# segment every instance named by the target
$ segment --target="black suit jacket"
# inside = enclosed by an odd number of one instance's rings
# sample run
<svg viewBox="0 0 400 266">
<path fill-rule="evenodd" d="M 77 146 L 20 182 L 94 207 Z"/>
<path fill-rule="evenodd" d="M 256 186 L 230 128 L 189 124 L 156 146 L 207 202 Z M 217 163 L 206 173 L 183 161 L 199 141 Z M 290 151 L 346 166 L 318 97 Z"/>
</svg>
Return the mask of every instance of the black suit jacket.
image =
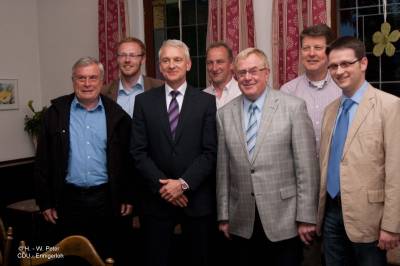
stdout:
<svg viewBox="0 0 400 266">
<path fill-rule="evenodd" d="M 200 216 L 213 213 L 215 208 L 215 172 L 217 141 L 216 132 L 216 110 L 215 97 L 194 88 L 188 85 L 185 93 L 174 140 L 172 137 L 168 117 L 165 92 L 165 85 L 138 95 L 136 99 L 132 123 L 131 153 L 134 159 L 135 166 L 141 176 L 143 209 L 144 213 L 159 216 L 167 216 L 172 215 L 178 211 L 181 207 L 176 207 L 161 198 L 159 192 L 160 186 L 159 179 L 167 178 L 174 179 L 182 178 L 190 185 L 190 190 L 185 192 L 189 200 L 188 205 L 185 209 L 185 213 L 190 216 Z"/>
</svg>

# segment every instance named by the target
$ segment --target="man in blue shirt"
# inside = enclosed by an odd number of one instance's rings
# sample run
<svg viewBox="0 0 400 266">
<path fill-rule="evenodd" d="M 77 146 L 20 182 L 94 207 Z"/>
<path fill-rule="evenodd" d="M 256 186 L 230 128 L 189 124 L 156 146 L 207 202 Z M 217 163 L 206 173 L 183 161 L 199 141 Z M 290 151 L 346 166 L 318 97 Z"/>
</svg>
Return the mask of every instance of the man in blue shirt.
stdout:
<svg viewBox="0 0 400 266">
<path fill-rule="evenodd" d="M 56 225 L 61 237 L 74 234 L 79 234 L 88 237 L 102 256 L 112 256 L 110 243 L 112 243 L 111 233 L 118 216 L 126 216 L 132 212 L 132 182 L 128 180 L 132 177 L 129 161 L 128 147 L 130 131 L 130 118 L 118 105 L 111 100 L 100 95 L 103 82 L 104 71 L 102 64 L 92 57 L 85 57 L 78 60 L 72 68 L 72 77 L 74 93 L 52 100 L 52 104 L 45 114 L 42 130 L 39 138 L 35 170 L 35 183 L 37 195 L 36 199 L 44 218 L 48 222 Z"/>
</svg>

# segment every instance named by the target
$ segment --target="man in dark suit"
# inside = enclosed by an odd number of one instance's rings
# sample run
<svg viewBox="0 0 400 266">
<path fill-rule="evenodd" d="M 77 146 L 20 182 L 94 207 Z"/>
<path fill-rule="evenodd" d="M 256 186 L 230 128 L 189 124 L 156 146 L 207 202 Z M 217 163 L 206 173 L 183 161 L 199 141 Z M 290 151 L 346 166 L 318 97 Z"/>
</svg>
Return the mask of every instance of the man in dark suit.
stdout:
<svg viewBox="0 0 400 266">
<path fill-rule="evenodd" d="M 187 265 L 209 265 L 209 257 L 210 238 L 215 219 L 215 174 L 216 152 L 216 108 L 215 97 L 194 88 L 186 83 L 186 73 L 192 67 L 188 48 L 183 42 L 176 40 L 168 40 L 163 43 L 159 51 L 160 70 L 166 81 L 165 85 L 139 95 L 136 99 L 132 126 L 131 153 L 143 185 L 144 216 L 142 220 L 142 227 L 144 235 L 147 265 L 168 265 L 168 258 L 170 254 L 171 241 L 174 227 L 177 223 L 181 224 L 185 250 L 179 250 L 180 257 L 188 257 Z"/>
<path fill-rule="evenodd" d="M 134 107 L 135 97 L 139 94 L 152 88 L 161 86 L 164 82 L 160 80 L 145 76 L 141 74 L 141 66 L 145 64 L 146 60 L 146 48 L 144 43 L 139 39 L 132 37 L 127 37 L 119 42 L 117 52 L 117 63 L 119 67 L 120 74 L 120 78 L 105 86 L 102 90 L 102 94 L 107 96 L 115 101 L 132 117 Z"/>
</svg>

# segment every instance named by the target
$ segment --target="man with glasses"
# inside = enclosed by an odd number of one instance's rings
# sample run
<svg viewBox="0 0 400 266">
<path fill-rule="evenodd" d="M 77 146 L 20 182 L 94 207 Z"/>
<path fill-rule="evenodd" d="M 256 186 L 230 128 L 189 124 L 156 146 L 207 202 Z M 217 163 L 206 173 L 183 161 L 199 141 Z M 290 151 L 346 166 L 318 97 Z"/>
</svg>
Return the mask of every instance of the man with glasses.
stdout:
<svg viewBox="0 0 400 266">
<path fill-rule="evenodd" d="M 137 97 L 133 116 L 131 150 L 135 165 L 143 184 L 142 190 L 145 206 L 141 223 L 143 229 L 146 264 L 154 266 L 169 265 L 168 260 L 172 253 L 172 238 L 175 225 L 181 224 L 184 247 L 178 252 L 186 265 L 211 265 L 209 254 L 212 233 L 215 225 L 215 187 L 216 135 L 216 110 L 215 97 L 188 85 L 186 79 L 186 74 L 192 67 L 188 46 L 180 40 L 167 40 L 162 45 L 159 51 L 159 68 L 166 81 L 165 85 L 145 92 Z"/>
<path fill-rule="evenodd" d="M 139 39 L 132 37 L 127 37 L 118 43 L 117 56 L 117 61 L 120 72 L 120 78 L 102 89 L 102 93 L 115 101 L 132 117 L 134 108 L 135 97 L 142 92 L 162 85 L 163 81 L 144 76 L 141 73 L 141 66 L 145 64 L 146 58 L 146 49 L 144 43 Z"/>
<path fill-rule="evenodd" d="M 363 43 L 354 37 L 342 37 L 332 43 L 328 52 L 329 61 L 328 68 L 333 79 L 342 90 L 342 96 L 327 106 L 323 119 L 320 156 L 321 176 L 320 196 L 318 214 L 317 233 L 322 233 L 325 257 L 327 266 L 345 265 L 374 266 L 386 265 L 386 251 L 394 248 L 400 244 L 400 166 L 399 162 L 400 154 L 399 134 L 400 130 L 400 99 L 394 96 L 372 87 L 365 79 L 368 62 L 365 52 L 365 47 Z"/>
<path fill-rule="evenodd" d="M 328 61 L 326 53 L 326 49 L 330 43 L 335 39 L 332 30 L 325 24 L 318 24 L 307 28 L 303 30 L 300 36 L 300 44 L 301 42 L 300 54 L 302 66 L 304 67 L 305 73 L 294 79 L 284 84 L 281 88 L 282 91 L 301 98 L 307 103 L 307 110 L 312 121 L 316 138 L 317 148 L 317 154 L 319 149 L 321 126 L 322 119 L 325 107 L 340 96 L 341 91 L 332 79 L 327 69 Z"/>
<path fill-rule="evenodd" d="M 230 101 L 241 94 L 241 93 L 236 80 L 233 77 L 233 56 L 231 48 L 224 42 L 215 42 L 210 45 L 207 49 L 206 54 L 206 65 L 208 76 L 211 82 L 211 85 L 203 91 L 215 95 L 216 99 L 217 109 L 221 108 L 223 106 Z"/>
<path fill-rule="evenodd" d="M 129 152 L 129 143 L 131 120 L 121 107 L 107 97 L 99 96 L 103 84 L 104 70 L 102 64 L 92 57 L 83 57 L 76 62 L 72 69 L 72 78 L 74 93 L 52 100 L 52 104 L 44 115 L 44 120 L 38 143 L 34 177 L 35 177 L 36 199 L 44 218 L 47 222 L 55 225 L 60 235 L 58 240 L 69 235 L 84 235 L 90 239 L 103 258 L 111 256 L 115 257 L 111 250 L 119 248 L 116 241 L 119 234 L 114 231 L 118 217 L 129 215 L 132 210 L 132 191 Z"/>
<path fill-rule="evenodd" d="M 319 180 L 317 164 L 315 157 L 315 139 L 311 121 L 307 113 L 305 101 L 272 89 L 267 86 L 270 70 L 266 55 L 260 49 L 248 48 L 238 54 L 234 62 L 235 73 L 242 95 L 234 99 L 218 111 L 217 119 L 218 141 L 217 170 L 217 208 L 219 228 L 227 238 L 232 238 L 235 246 L 234 254 L 237 254 L 237 265 L 259 265 L 263 260 L 267 265 L 291 266 L 300 265 L 302 255 L 301 242 L 309 243 L 314 237 L 315 230 Z"/>
</svg>

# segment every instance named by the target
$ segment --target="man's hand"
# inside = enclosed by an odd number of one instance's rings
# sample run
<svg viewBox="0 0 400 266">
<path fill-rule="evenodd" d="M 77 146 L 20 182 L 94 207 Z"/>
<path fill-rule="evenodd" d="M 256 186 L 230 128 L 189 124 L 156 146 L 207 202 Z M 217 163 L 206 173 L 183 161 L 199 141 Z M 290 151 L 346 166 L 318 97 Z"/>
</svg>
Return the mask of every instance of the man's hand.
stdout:
<svg viewBox="0 0 400 266">
<path fill-rule="evenodd" d="M 171 203 L 173 203 L 177 198 L 183 194 L 183 190 L 182 189 L 180 180 L 174 179 L 160 179 L 159 181 L 162 185 L 161 189 L 159 190 L 161 197 Z"/>
<path fill-rule="evenodd" d="M 57 212 L 55 208 L 49 208 L 51 209 L 47 209 L 41 213 L 46 221 L 52 223 L 52 224 L 56 224 L 56 221 L 58 218 Z"/>
<path fill-rule="evenodd" d="M 229 232 L 229 223 L 225 221 L 224 222 L 220 222 L 219 225 L 219 231 L 223 232 L 224 236 L 228 239 L 231 239 Z"/>
<path fill-rule="evenodd" d="M 400 234 L 398 233 L 394 233 L 383 230 L 380 230 L 380 233 L 378 247 L 382 250 L 390 250 L 395 248 L 400 245 Z"/>
<path fill-rule="evenodd" d="M 302 242 L 307 245 L 310 245 L 316 233 L 316 225 L 312 224 L 299 222 L 298 225 L 298 233 Z"/>
<path fill-rule="evenodd" d="M 120 210 L 121 216 L 126 216 L 132 213 L 133 207 L 133 205 L 125 203 L 124 203 L 122 204 L 121 205 L 121 212 Z"/>
<path fill-rule="evenodd" d="M 184 208 L 185 207 L 187 207 L 188 201 L 188 197 L 187 199 L 186 195 L 182 194 L 182 195 L 178 197 L 175 201 L 172 202 L 173 205 Z"/>
</svg>

